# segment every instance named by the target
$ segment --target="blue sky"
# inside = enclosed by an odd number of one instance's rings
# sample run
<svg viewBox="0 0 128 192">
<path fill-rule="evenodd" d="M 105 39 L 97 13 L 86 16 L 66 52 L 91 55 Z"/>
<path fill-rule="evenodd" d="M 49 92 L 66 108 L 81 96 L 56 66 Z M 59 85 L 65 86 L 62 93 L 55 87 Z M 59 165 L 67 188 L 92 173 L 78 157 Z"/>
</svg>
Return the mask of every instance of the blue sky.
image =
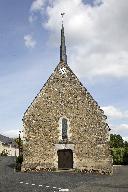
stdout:
<svg viewBox="0 0 128 192">
<path fill-rule="evenodd" d="M 127 11 L 128 3 L 126 0 L 119 0 L 118 2 L 115 0 L 61 0 L 26 0 L 22 1 L 12 0 L 0 0 L 0 40 L 1 44 L 0 49 L 0 83 L 1 87 L 0 96 L 0 133 L 9 136 L 18 136 L 18 131 L 22 129 L 22 118 L 25 111 L 55 68 L 59 61 L 60 32 L 61 24 L 60 12 L 67 12 L 64 19 L 68 61 L 69 65 L 94 98 L 104 110 L 106 115 L 108 116 L 108 121 L 113 133 L 121 134 L 123 138 L 128 139 L 128 104 L 127 100 L 128 90 L 128 40 L 127 36 L 128 26 L 126 19 L 128 15 Z"/>
</svg>

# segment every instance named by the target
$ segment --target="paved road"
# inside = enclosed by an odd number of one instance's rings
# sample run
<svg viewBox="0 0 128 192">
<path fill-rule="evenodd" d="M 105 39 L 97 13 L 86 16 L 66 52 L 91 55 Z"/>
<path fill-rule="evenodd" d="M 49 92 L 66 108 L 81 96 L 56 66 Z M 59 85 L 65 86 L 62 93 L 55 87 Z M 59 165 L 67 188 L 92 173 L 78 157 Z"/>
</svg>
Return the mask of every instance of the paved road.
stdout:
<svg viewBox="0 0 128 192">
<path fill-rule="evenodd" d="M 115 167 L 113 176 L 106 176 L 89 174 L 85 174 L 69 172 L 39 173 L 26 173 L 16 172 L 14 171 L 15 159 L 12 157 L 5 157 L 1 158 L 0 156 L 0 192 L 57 192 L 61 191 L 78 192 L 128 192 L 128 166 Z"/>
</svg>

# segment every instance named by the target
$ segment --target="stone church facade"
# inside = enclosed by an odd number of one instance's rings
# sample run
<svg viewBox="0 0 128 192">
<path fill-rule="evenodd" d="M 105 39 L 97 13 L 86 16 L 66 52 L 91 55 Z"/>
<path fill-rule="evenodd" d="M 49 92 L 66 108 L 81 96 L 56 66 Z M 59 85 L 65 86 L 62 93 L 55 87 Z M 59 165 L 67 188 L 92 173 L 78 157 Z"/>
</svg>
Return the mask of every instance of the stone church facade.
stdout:
<svg viewBox="0 0 128 192">
<path fill-rule="evenodd" d="M 67 63 L 66 47 L 65 45 L 64 28 L 62 24 L 61 34 L 60 61 L 54 71 L 37 96 L 24 114 L 23 121 L 25 142 L 23 146 L 23 158 L 22 171 L 39 170 L 73 169 L 83 171 L 96 171 L 102 173 L 112 173 L 112 159 L 109 144 L 109 127 L 106 121 L 106 117 L 103 111 L 87 90 L 81 83 L 77 77 L 70 68 Z"/>
</svg>

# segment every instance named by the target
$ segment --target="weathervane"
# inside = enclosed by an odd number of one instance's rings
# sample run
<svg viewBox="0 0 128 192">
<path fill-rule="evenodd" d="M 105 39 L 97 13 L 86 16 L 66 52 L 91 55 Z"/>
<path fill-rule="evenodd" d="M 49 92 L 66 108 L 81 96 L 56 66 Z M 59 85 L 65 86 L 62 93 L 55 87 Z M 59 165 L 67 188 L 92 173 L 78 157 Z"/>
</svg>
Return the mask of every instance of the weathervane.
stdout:
<svg viewBox="0 0 128 192">
<path fill-rule="evenodd" d="M 62 26 L 63 24 L 63 18 L 65 14 L 66 13 L 61 13 L 62 19 Z"/>
</svg>

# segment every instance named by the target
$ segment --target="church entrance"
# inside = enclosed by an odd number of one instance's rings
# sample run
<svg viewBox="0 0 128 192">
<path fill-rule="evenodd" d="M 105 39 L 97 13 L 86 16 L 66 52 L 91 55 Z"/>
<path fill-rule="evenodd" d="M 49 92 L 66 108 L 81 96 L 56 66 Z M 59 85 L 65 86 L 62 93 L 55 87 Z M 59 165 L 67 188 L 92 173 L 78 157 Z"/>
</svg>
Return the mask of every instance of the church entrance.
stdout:
<svg viewBox="0 0 128 192">
<path fill-rule="evenodd" d="M 63 150 L 58 150 L 57 154 L 58 152 L 58 168 L 61 169 L 72 169 L 73 167 L 73 153 L 71 149 L 61 149 Z"/>
</svg>

